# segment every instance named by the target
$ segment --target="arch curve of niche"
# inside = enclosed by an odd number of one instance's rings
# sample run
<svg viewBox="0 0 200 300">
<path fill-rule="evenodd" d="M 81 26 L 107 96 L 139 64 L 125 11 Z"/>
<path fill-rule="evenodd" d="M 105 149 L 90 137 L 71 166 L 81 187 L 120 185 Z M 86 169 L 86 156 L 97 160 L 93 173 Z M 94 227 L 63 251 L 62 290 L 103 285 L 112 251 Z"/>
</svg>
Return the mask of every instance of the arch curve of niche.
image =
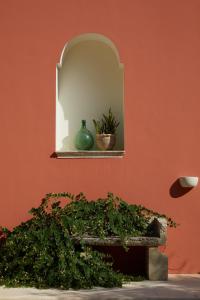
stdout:
<svg viewBox="0 0 200 300">
<path fill-rule="evenodd" d="M 111 107 L 113 113 L 120 122 L 117 132 L 117 141 L 114 150 L 124 151 L 124 94 L 123 90 L 124 80 L 124 74 L 123 65 L 120 61 L 118 50 L 112 41 L 106 37 L 99 34 L 90 33 L 83 34 L 74 38 L 65 45 L 61 55 L 60 61 L 57 65 L 56 70 L 56 152 L 69 152 L 76 151 L 74 144 L 75 137 L 81 125 L 81 120 L 86 120 L 87 128 L 92 132 L 95 141 L 95 131 L 92 119 L 100 119 L 103 113 L 106 114 Z M 97 150 L 94 143 L 93 151 Z"/>
</svg>

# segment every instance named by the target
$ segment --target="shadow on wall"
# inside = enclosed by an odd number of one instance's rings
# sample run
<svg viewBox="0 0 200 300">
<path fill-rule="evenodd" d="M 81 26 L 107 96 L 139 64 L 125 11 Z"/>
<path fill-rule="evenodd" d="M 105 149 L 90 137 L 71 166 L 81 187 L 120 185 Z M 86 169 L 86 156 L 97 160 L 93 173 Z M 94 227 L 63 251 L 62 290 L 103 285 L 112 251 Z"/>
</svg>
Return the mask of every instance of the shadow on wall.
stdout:
<svg viewBox="0 0 200 300">
<path fill-rule="evenodd" d="M 177 179 L 171 186 L 169 192 L 171 197 L 176 198 L 180 197 L 186 194 L 192 189 L 194 188 L 191 187 L 187 188 L 185 187 L 181 187 L 180 182 L 179 184 L 179 179 Z"/>
<path fill-rule="evenodd" d="M 173 267 L 169 266 L 169 273 L 177 274 L 181 274 L 185 268 L 188 264 L 189 263 L 185 260 L 183 261 L 178 265 L 174 266 Z M 169 262 L 171 259 L 170 254 L 169 256 Z"/>
</svg>

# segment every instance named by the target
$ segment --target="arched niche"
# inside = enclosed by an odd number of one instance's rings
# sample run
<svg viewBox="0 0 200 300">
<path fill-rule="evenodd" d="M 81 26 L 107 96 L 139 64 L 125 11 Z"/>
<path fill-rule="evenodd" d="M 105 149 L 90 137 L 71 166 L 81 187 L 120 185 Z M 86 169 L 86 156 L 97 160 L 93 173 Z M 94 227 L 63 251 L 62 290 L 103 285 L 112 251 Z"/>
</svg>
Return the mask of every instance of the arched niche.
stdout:
<svg viewBox="0 0 200 300">
<path fill-rule="evenodd" d="M 56 149 L 57 157 L 78 157 L 80 152 L 80 157 L 122 156 L 124 152 L 124 113 L 123 72 L 123 64 L 120 62 L 118 50 L 111 40 L 100 34 L 89 33 L 78 36 L 74 38 L 66 44 L 62 52 L 60 60 L 56 68 Z M 114 150 L 104 152 L 96 150 L 96 144 L 91 151 L 78 152 L 74 145 L 74 141 L 76 134 L 80 128 L 83 118 L 87 123 L 87 127 L 95 138 L 95 131 L 92 120 L 101 118 L 103 113 L 107 113 L 110 107 L 115 116 L 120 122 L 117 132 L 117 142 Z"/>
</svg>

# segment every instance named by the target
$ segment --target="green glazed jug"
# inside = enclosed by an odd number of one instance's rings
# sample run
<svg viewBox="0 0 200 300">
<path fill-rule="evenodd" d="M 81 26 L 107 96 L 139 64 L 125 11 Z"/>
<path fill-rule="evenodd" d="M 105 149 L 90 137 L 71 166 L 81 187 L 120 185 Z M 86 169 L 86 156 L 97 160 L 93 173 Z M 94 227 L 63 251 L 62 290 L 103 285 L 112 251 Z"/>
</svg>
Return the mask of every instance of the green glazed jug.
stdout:
<svg viewBox="0 0 200 300">
<path fill-rule="evenodd" d="M 86 127 L 86 120 L 82 120 L 82 124 L 81 128 L 78 132 L 75 138 L 75 147 L 79 150 L 88 150 L 92 148 L 94 143 L 93 137 L 91 133 Z"/>
</svg>

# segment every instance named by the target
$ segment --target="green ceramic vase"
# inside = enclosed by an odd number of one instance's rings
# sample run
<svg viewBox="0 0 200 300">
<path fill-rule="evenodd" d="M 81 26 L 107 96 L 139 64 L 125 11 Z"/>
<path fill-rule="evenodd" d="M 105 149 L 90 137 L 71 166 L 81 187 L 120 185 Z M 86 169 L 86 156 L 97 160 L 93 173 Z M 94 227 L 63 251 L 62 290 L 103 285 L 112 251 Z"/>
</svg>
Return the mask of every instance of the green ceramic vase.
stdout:
<svg viewBox="0 0 200 300">
<path fill-rule="evenodd" d="M 94 141 L 93 137 L 91 133 L 86 127 L 86 120 L 82 120 L 81 124 L 82 122 L 81 128 L 77 134 L 75 138 L 75 147 L 79 150 L 89 150 L 93 147 Z"/>
</svg>

